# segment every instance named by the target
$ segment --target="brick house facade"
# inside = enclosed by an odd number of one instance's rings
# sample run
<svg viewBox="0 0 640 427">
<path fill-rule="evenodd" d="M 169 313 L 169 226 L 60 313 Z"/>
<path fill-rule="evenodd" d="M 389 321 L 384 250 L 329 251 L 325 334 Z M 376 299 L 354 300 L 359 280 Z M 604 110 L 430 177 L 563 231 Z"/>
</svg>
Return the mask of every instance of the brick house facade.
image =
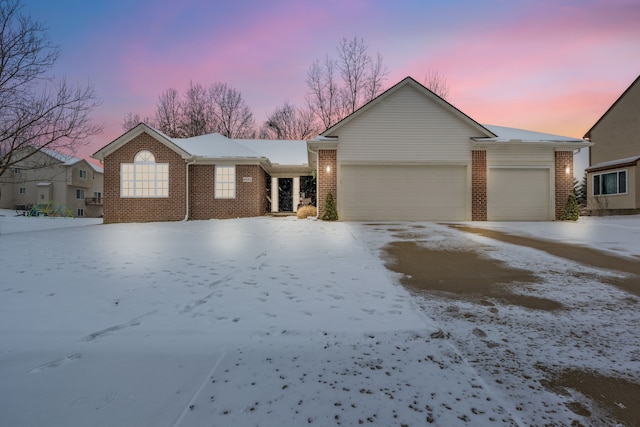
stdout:
<svg viewBox="0 0 640 427">
<path fill-rule="evenodd" d="M 97 152 L 94 157 L 102 161 L 105 169 L 104 190 L 104 223 L 222 219 L 259 216 L 270 212 L 270 200 L 268 188 L 271 184 L 271 172 L 280 177 L 297 178 L 312 174 L 313 170 L 306 164 L 307 158 L 306 141 L 271 141 L 270 158 L 254 151 L 256 147 L 263 148 L 257 141 L 230 140 L 220 135 L 212 135 L 212 140 L 201 146 L 202 141 L 193 139 L 173 139 L 144 124 L 140 124 Z M 153 175 L 130 178 L 124 178 L 123 166 L 130 165 L 136 170 L 135 159 L 141 153 L 150 153 L 152 160 L 145 164 Z M 229 194 L 217 195 L 216 167 L 229 168 L 235 176 L 232 180 L 224 183 Z M 127 179 L 132 182 L 131 187 L 141 191 L 158 191 L 153 195 L 127 194 L 122 181 Z M 156 165 L 167 165 L 167 177 L 159 184 Z M 294 165 L 277 163 L 278 156 L 286 155 L 286 159 L 290 160 L 292 151 L 297 154 Z M 282 150 L 273 150 L 279 145 L 283 145 Z M 153 185 L 161 187 L 167 190 L 159 190 Z"/>
<path fill-rule="evenodd" d="M 573 185 L 573 154 L 591 144 L 585 140 L 478 123 L 416 81 L 409 76 L 311 141 L 233 140 L 217 134 L 182 139 L 171 138 L 144 124 L 139 125 L 93 155 L 104 163 L 104 222 L 127 222 L 197 220 L 260 216 L 268 212 L 295 211 L 302 201 L 315 199 L 319 217 L 323 212 L 328 193 L 334 196 L 340 220 L 491 220 L 559 220 Z M 314 175 L 316 180 L 315 198 L 302 191 L 300 177 Z"/>
</svg>

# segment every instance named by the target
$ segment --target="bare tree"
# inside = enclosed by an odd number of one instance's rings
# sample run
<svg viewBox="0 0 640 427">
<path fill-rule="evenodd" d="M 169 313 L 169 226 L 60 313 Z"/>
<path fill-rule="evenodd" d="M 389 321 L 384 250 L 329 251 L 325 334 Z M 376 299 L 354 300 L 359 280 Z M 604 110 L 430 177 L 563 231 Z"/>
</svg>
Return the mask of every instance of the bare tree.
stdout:
<svg viewBox="0 0 640 427">
<path fill-rule="evenodd" d="M 323 63 L 315 60 L 308 72 L 306 81 L 309 91 L 306 98 L 308 107 L 326 129 L 371 100 L 381 93 L 383 82 L 389 74 L 382 60 L 382 56 L 378 53 L 375 59 L 368 54 L 368 46 L 363 40 L 355 37 L 350 40 L 343 38 L 337 47 L 338 59 L 332 59 L 327 55 Z M 340 80 L 335 76 L 339 72 Z"/>
<path fill-rule="evenodd" d="M 139 114 L 135 113 L 135 114 L 130 112 L 125 117 L 121 123 L 122 129 L 126 132 L 132 129 L 141 123 L 144 123 L 156 127 L 155 121 L 151 117 L 147 117 L 141 118 Z"/>
<path fill-rule="evenodd" d="M 269 139 L 302 140 L 307 139 L 317 134 L 319 129 L 315 122 L 313 114 L 309 109 L 299 109 L 287 102 L 285 102 L 282 106 L 277 108 L 267 116 L 267 119 L 262 128 L 260 134 L 260 138 Z"/>
<path fill-rule="evenodd" d="M 155 114 L 155 123 L 159 130 L 164 133 L 169 137 L 176 138 L 181 136 L 180 130 L 182 117 L 182 107 L 178 93 L 175 89 L 171 88 L 166 90 L 159 96 Z"/>
<path fill-rule="evenodd" d="M 90 142 L 89 137 L 99 134 L 103 127 L 92 123 L 89 116 L 99 104 L 92 86 L 69 85 L 64 79 L 57 81 L 47 75 L 59 58 L 58 47 L 50 42 L 46 28 L 41 24 L 22 14 L 20 0 L 1 0 L 0 5 L 0 177 L 12 166 L 32 156 L 37 152 L 45 148 L 72 154 L 81 146 Z"/>
<path fill-rule="evenodd" d="M 216 131 L 229 138 L 241 139 L 242 138 L 253 138 L 255 134 L 253 114 L 243 99 L 240 92 L 224 83 L 214 83 L 209 90 L 209 100 L 216 126 Z"/>
<path fill-rule="evenodd" d="M 185 137 L 191 137 L 211 133 L 215 131 L 215 125 L 213 122 L 213 116 L 209 96 L 207 91 L 201 84 L 190 82 L 190 86 L 186 92 L 182 105 L 182 119 L 180 123 L 180 133 Z"/>
<path fill-rule="evenodd" d="M 449 92 L 449 87 L 446 78 L 440 73 L 436 70 L 429 69 L 425 77 L 423 82 L 424 86 L 430 90 L 443 99 L 448 100 Z"/>
<path fill-rule="evenodd" d="M 335 61 L 331 59 L 327 55 L 323 63 L 315 60 L 307 74 L 307 85 L 309 89 L 306 99 L 308 107 L 322 124 L 326 129 L 341 118 L 339 92 L 339 87 L 335 78 Z"/>
</svg>

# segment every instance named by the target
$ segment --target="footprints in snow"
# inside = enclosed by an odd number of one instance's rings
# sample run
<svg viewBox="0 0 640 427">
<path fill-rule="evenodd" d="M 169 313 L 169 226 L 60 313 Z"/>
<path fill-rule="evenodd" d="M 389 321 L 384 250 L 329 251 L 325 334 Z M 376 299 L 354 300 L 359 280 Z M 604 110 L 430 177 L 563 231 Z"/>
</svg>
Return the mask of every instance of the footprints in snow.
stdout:
<svg viewBox="0 0 640 427">
<path fill-rule="evenodd" d="M 54 360 L 38 366 L 28 371 L 29 374 L 39 373 L 45 370 L 57 368 L 67 364 L 81 358 L 83 354 L 79 353 L 74 353 L 62 358 Z"/>
</svg>

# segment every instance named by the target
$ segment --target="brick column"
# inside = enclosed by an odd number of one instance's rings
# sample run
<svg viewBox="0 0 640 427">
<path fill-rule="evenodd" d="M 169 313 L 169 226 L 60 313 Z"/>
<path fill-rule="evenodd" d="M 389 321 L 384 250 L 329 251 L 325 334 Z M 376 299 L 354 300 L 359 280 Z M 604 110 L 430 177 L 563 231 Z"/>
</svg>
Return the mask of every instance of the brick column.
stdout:
<svg viewBox="0 0 640 427">
<path fill-rule="evenodd" d="M 328 193 L 332 193 L 332 194 L 337 206 L 337 154 L 336 150 L 318 150 L 317 191 L 317 208 L 318 216 L 321 217 L 323 212 L 325 200 Z"/>
<path fill-rule="evenodd" d="M 487 172 L 486 151 L 473 150 L 472 153 L 472 221 L 487 221 Z"/>
<path fill-rule="evenodd" d="M 569 196 L 573 191 L 573 151 L 555 151 L 555 219 L 557 220 L 561 218 L 565 205 Z"/>
</svg>

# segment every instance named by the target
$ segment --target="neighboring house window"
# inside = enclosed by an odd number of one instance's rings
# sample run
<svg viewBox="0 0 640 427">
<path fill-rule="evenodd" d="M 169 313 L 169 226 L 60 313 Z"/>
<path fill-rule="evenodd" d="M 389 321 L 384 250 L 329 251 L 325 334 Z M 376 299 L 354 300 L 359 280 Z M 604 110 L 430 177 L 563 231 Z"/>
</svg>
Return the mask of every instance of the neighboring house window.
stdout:
<svg viewBox="0 0 640 427">
<path fill-rule="evenodd" d="M 94 192 L 94 198 L 99 199 L 103 196 L 102 195 L 101 192 Z"/>
<path fill-rule="evenodd" d="M 84 209 L 82 208 L 78 208 L 77 211 L 77 216 L 79 217 L 83 217 L 84 215 Z"/>
<path fill-rule="evenodd" d="M 121 188 L 121 197 L 134 197 L 143 198 L 168 197 L 169 175 L 169 167 L 168 163 L 156 163 L 155 158 L 151 152 L 145 150 L 140 152 L 135 156 L 133 164 L 125 163 L 121 164 L 121 172 L 120 176 Z"/>
<path fill-rule="evenodd" d="M 85 170 L 79 170 L 79 177 L 82 178 L 86 179 L 87 177 L 87 171 Z"/>
<path fill-rule="evenodd" d="M 19 190 L 19 194 L 26 194 L 26 187 L 20 187 Z"/>
<path fill-rule="evenodd" d="M 85 197 L 85 190 L 83 189 L 76 189 L 76 199 L 84 199 Z"/>
<path fill-rule="evenodd" d="M 13 168 L 13 175 L 14 173 L 16 175 L 21 174 L 21 169 L 19 168 Z"/>
<path fill-rule="evenodd" d="M 232 199 L 236 197 L 236 175 L 235 166 L 215 166 L 215 198 L 224 199 Z"/>
<path fill-rule="evenodd" d="M 599 174 L 593 176 L 593 195 L 604 195 L 627 194 L 627 170 L 614 172 Z"/>
</svg>

